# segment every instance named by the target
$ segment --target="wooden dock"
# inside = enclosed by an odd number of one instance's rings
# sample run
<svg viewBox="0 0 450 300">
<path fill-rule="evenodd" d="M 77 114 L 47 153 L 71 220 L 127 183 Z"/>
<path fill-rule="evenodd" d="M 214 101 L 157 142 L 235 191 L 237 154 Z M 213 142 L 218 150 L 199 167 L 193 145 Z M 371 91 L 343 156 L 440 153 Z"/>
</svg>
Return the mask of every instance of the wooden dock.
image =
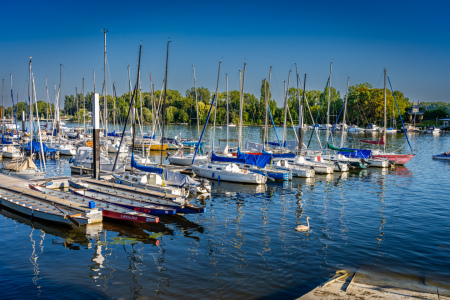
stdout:
<svg viewBox="0 0 450 300">
<path fill-rule="evenodd" d="M 426 279 L 419 280 L 415 280 L 413 276 L 383 273 L 375 273 L 343 271 L 337 271 L 335 276 L 330 279 L 306 294 L 296 300 L 331 300 L 348 299 L 352 300 L 361 299 L 442 299 L 450 300 L 450 285 L 431 281 Z"/>
</svg>

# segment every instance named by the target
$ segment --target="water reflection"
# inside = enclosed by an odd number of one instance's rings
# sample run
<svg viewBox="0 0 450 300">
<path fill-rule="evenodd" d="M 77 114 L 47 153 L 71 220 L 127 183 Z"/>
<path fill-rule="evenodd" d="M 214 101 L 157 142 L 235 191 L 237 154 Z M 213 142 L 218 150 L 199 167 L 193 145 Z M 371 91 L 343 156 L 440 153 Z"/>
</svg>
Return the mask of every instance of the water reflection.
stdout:
<svg viewBox="0 0 450 300">
<path fill-rule="evenodd" d="M 60 239 L 52 239 L 52 243 L 55 245 L 61 245 L 72 250 L 80 250 L 80 247 L 84 247 L 88 250 L 91 246 L 91 243 L 89 239 L 99 235 L 102 229 L 101 223 L 99 224 L 83 226 L 79 228 L 69 226 L 59 225 L 52 223 L 39 220 L 31 220 L 8 210 L 4 208 L 1 208 L 0 212 L 5 216 L 18 222 L 28 225 L 35 229 L 39 229 L 48 234 L 50 234 L 56 237 L 60 237 Z"/>
</svg>

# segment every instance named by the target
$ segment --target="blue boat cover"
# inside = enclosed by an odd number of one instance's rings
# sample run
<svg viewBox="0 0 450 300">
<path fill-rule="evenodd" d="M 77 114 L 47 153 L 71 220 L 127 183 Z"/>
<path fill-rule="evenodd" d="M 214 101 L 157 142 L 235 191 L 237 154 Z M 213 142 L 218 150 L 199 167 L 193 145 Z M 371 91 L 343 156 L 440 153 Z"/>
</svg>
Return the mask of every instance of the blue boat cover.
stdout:
<svg viewBox="0 0 450 300">
<path fill-rule="evenodd" d="M 163 173 L 163 169 L 161 168 L 152 167 L 148 166 L 144 166 L 137 164 L 137 163 L 134 158 L 134 153 L 132 153 L 131 163 L 131 167 L 142 171 L 152 173 L 161 174 Z"/>
<path fill-rule="evenodd" d="M 274 146 L 280 146 L 280 143 L 276 142 L 272 142 L 266 141 L 266 144 Z"/>
<path fill-rule="evenodd" d="M 40 153 L 41 151 L 41 147 L 39 142 L 35 141 L 30 141 L 24 149 L 24 150 L 29 152 L 31 147 L 31 142 L 32 144 L 32 149 L 33 153 Z M 43 147 L 43 151 L 45 155 L 46 154 L 55 155 L 57 151 L 54 149 L 49 148 L 45 143 L 42 143 Z"/>
<path fill-rule="evenodd" d="M 8 141 L 4 138 L 4 134 L 2 134 L 2 144 L 12 144 L 12 142 Z"/>
<path fill-rule="evenodd" d="M 12 138 L 14 135 L 14 130 L 11 130 L 10 135 Z"/>
<path fill-rule="evenodd" d="M 145 135 L 142 137 L 145 139 L 155 139 L 155 133 L 153 136 L 149 136 Z"/>
<path fill-rule="evenodd" d="M 356 158 L 369 159 L 367 158 L 371 157 L 371 150 L 361 149 L 343 148 L 341 149 L 346 150 L 353 150 L 353 152 L 343 152 L 339 151 L 338 154 L 341 154 L 347 157 Z"/>
<path fill-rule="evenodd" d="M 115 130 L 112 132 L 107 134 L 107 136 L 116 137 L 120 137 L 120 135 L 116 134 Z"/>
<path fill-rule="evenodd" d="M 213 153 L 215 152 L 212 152 L 211 158 L 211 162 L 215 161 L 220 162 L 238 163 L 245 163 L 245 158 L 230 157 L 224 156 L 218 156 Z"/>
<path fill-rule="evenodd" d="M 265 155 L 259 155 L 242 153 L 238 153 L 238 159 L 241 159 L 245 161 L 245 165 L 246 164 L 254 165 L 258 167 L 263 168 L 267 165 L 266 164 L 270 163 L 271 159 L 272 159 L 271 156 Z"/>
<path fill-rule="evenodd" d="M 268 156 L 270 156 L 272 158 L 295 158 L 295 154 L 294 153 L 290 153 L 276 154 L 271 153 L 264 151 L 263 150 L 263 155 Z"/>
</svg>

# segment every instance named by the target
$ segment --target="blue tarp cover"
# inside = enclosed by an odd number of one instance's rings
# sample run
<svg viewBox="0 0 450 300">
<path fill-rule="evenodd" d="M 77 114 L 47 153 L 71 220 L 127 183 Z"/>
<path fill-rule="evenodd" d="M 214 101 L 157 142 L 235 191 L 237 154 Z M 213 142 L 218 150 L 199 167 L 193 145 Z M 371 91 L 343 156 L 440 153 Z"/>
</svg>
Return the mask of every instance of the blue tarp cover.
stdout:
<svg viewBox="0 0 450 300">
<path fill-rule="evenodd" d="M 354 152 L 338 152 L 338 154 L 341 154 L 347 157 L 356 158 L 361 158 L 366 159 L 370 157 L 371 157 L 371 150 L 354 149 L 350 148 L 341 148 L 344 150 L 354 150 Z"/>
<path fill-rule="evenodd" d="M 36 141 L 30 141 L 24 149 L 26 151 L 30 151 L 31 145 L 32 142 L 32 149 L 33 153 L 40 153 L 41 151 L 40 143 Z M 49 148 L 45 143 L 42 143 L 43 147 L 43 150 L 44 154 L 48 154 L 48 153 L 53 155 L 56 154 L 57 151 L 54 149 Z"/>
<path fill-rule="evenodd" d="M 2 134 L 2 144 L 12 144 L 12 142 L 8 141 L 4 138 L 4 134 Z"/>
<path fill-rule="evenodd" d="M 163 169 L 161 168 L 152 167 L 148 166 L 144 166 L 137 164 L 137 163 L 134 158 L 134 153 L 132 154 L 131 163 L 131 167 L 135 168 L 142 171 L 152 173 L 161 174 L 163 173 Z"/>
<path fill-rule="evenodd" d="M 116 137 L 120 137 L 120 135 L 116 134 L 115 129 L 112 133 L 108 133 L 107 136 Z"/>
<path fill-rule="evenodd" d="M 295 158 L 295 154 L 294 153 L 290 153 L 276 154 L 271 153 L 263 151 L 263 155 L 269 156 L 273 158 Z"/>
<path fill-rule="evenodd" d="M 243 159 L 239 159 L 241 158 L 234 157 L 218 156 L 214 154 L 214 151 L 211 156 L 211 162 L 215 161 L 217 162 L 221 162 L 238 163 L 245 163 L 245 158 Z"/>
<path fill-rule="evenodd" d="M 258 167 L 263 168 L 267 165 L 266 164 L 270 163 L 271 159 L 272 159 L 271 156 L 265 155 L 257 155 L 253 154 L 239 153 L 238 155 L 238 159 L 242 159 L 246 162 L 244 163 L 247 164 L 254 165 Z"/>
</svg>

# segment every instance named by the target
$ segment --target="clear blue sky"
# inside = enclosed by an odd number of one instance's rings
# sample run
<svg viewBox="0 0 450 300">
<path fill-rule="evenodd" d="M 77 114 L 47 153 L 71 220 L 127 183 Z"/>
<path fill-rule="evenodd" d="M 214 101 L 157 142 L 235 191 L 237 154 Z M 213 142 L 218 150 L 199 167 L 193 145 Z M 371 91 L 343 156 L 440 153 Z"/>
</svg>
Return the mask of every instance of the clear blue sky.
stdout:
<svg viewBox="0 0 450 300">
<path fill-rule="evenodd" d="M 220 90 L 225 91 L 225 72 L 229 77 L 229 89 L 239 89 L 238 69 L 247 61 L 246 91 L 259 96 L 260 81 L 269 75 L 269 66 L 273 67 L 273 80 L 272 95 L 281 104 L 283 83 L 294 63 L 298 64 L 300 74 L 308 73 L 307 89 L 323 89 L 329 73 L 329 63 L 333 60 L 332 85 L 345 94 L 346 77 L 350 75 L 350 84 L 368 82 L 377 87 L 382 87 L 382 67 L 387 67 L 394 88 L 403 92 L 410 100 L 429 101 L 449 101 L 450 63 L 450 3 L 446 1 L 128 1 L 10 1 L 1 3 L 0 60 L 0 77 L 5 79 L 5 105 L 10 106 L 10 87 L 9 72 L 13 74 L 14 98 L 19 92 L 19 101 L 23 101 L 27 94 L 28 57 L 32 56 L 38 99 L 45 99 L 45 76 L 48 76 L 50 98 L 53 98 L 53 83 L 59 84 L 59 65 L 63 64 L 63 94 L 74 94 L 76 85 L 80 93 L 82 77 L 85 76 L 85 92 L 93 91 L 93 69 L 96 73 L 97 90 L 101 87 L 103 80 L 103 36 L 101 28 L 107 28 L 108 76 L 108 95 L 112 90 L 110 82 L 116 82 L 118 95 L 128 90 L 127 64 L 131 66 L 132 82 L 136 77 L 139 42 L 143 45 L 142 71 L 144 91 L 148 91 L 150 72 L 156 89 L 160 89 L 164 75 L 166 41 L 171 40 L 169 59 L 168 88 L 179 90 L 182 94 L 193 85 L 192 65 L 196 66 L 197 84 L 215 91 L 218 63 L 222 59 Z"/>
</svg>

